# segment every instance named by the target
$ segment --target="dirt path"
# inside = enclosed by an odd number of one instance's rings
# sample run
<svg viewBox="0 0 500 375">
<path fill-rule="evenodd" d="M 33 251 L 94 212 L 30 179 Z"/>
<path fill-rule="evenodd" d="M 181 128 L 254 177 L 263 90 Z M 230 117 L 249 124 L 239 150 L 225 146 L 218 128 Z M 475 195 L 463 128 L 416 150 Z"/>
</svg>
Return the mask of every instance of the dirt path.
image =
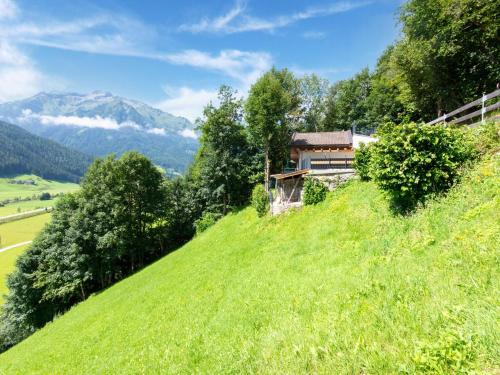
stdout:
<svg viewBox="0 0 500 375">
<path fill-rule="evenodd" d="M 29 244 L 32 242 L 31 240 L 29 241 L 27 241 L 20 243 L 12 245 L 2 248 L 0 248 L 0 253 L 8 250 L 12 249 Z"/>
</svg>

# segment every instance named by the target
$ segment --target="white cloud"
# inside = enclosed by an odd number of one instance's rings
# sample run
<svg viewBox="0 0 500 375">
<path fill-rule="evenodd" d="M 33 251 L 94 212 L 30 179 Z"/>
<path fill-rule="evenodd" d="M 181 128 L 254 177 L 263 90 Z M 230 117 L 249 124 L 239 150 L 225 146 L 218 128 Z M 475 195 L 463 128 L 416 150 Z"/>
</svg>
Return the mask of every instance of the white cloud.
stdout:
<svg viewBox="0 0 500 375">
<path fill-rule="evenodd" d="M 97 116 L 91 117 L 68 116 L 60 115 L 57 116 L 45 115 L 34 113 L 28 109 L 22 111 L 22 115 L 15 119 L 21 123 L 37 121 L 44 125 L 59 126 L 70 126 L 84 128 L 96 128 L 110 130 L 121 130 L 125 128 L 131 128 L 140 131 L 159 136 L 166 136 L 167 132 L 162 128 L 152 128 L 144 129 L 137 124 L 130 121 L 119 123 L 113 118 Z M 198 137 L 197 133 L 190 129 L 185 129 L 177 133 L 183 137 L 197 139 Z"/>
<path fill-rule="evenodd" d="M 40 91 L 41 87 L 42 76 L 37 70 L 30 66 L 0 66 L 0 102 L 18 99 L 35 94 Z"/>
<path fill-rule="evenodd" d="M 150 28 L 138 21 L 121 15 L 99 14 L 94 16 L 68 21 L 52 20 L 44 23 L 25 21 L 0 25 L 0 35 L 17 43 L 23 43 L 76 51 L 114 55 L 135 56 L 143 55 L 142 46 L 155 34 Z"/>
<path fill-rule="evenodd" d="M 272 66 L 272 58 L 267 52 L 251 52 L 236 50 L 223 50 L 216 56 L 197 50 L 186 50 L 179 53 L 158 56 L 158 58 L 174 64 L 185 65 L 211 70 L 223 73 L 230 77 L 248 85 L 257 79 L 261 74 Z"/>
<path fill-rule="evenodd" d="M 214 19 L 204 18 L 199 22 L 195 24 L 184 24 L 179 27 L 179 30 L 183 31 L 187 31 L 195 33 L 210 31 L 215 32 L 219 32 L 229 27 L 229 23 L 235 19 L 238 16 L 243 13 L 246 7 L 246 3 L 240 0 L 236 2 L 235 6 L 231 9 L 225 14 Z"/>
<path fill-rule="evenodd" d="M 198 137 L 198 136 L 195 131 L 189 129 L 185 129 L 178 133 L 182 136 L 186 138 L 190 138 L 197 139 Z"/>
<path fill-rule="evenodd" d="M 37 93 L 42 88 L 46 78 L 38 70 L 28 57 L 23 54 L 20 50 L 6 40 L 0 39 L 0 102 L 5 101 L 19 99 Z"/>
<path fill-rule="evenodd" d="M 151 129 L 147 129 L 146 132 L 152 134 L 165 136 L 166 134 L 165 129 L 161 128 L 149 128 Z"/>
<path fill-rule="evenodd" d="M 16 20 L 6 23 L 0 22 L 0 34 L 2 39 L 8 41 L 12 45 L 30 44 L 52 48 L 98 54 L 136 57 L 163 61 L 171 64 L 189 66 L 218 72 L 247 85 L 252 82 L 264 71 L 270 68 L 272 64 L 271 55 L 265 52 L 260 52 L 233 50 L 223 50 L 218 53 L 214 54 L 192 49 L 169 53 L 154 50 L 152 40 L 156 32 L 139 21 L 121 15 L 99 14 L 98 15 L 65 21 L 52 20 L 43 22 L 26 20 Z M 219 27 L 224 27 L 242 12 L 244 8 L 241 2 L 238 7 L 222 17 L 214 21 Z M 7 58 L 3 54 L 13 55 L 0 50 L 0 60 Z"/>
<path fill-rule="evenodd" d="M 208 32 L 213 33 L 223 33 L 227 34 L 252 31 L 271 31 L 288 26 L 299 21 L 317 17 L 322 17 L 345 12 L 370 4 L 369 1 L 360 2 L 344 1 L 335 3 L 325 6 L 311 7 L 299 12 L 267 19 L 255 17 L 245 14 L 245 8 L 244 3 L 238 1 L 232 9 L 224 15 L 213 19 L 205 18 L 198 22 L 193 24 L 184 24 L 179 27 L 179 31 L 186 31 L 194 33 Z"/>
<path fill-rule="evenodd" d="M 167 99 L 155 104 L 156 107 L 162 110 L 177 116 L 182 116 L 193 122 L 202 115 L 203 109 L 209 102 L 215 103 L 217 99 L 217 91 L 203 90 L 205 89 L 197 90 L 187 87 L 176 88 L 168 87 L 164 87 L 165 91 L 167 95 Z"/>
<path fill-rule="evenodd" d="M 62 115 L 56 116 L 46 115 L 42 115 L 35 113 L 33 113 L 29 110 L 25 110 L 17 120 L 21 122 L 28 122 L 33 120 L 38 121 L 45 125 L 67 126 L 71 126 L 87 128 L 98 128 L 110 130 L 119 130 L 125 128 L 132 128 L 138 130 L 142 128 L 139 125 L 130 121 L 119 123 L 114 119 L 106 117 L 102 117 L 98 115 L 93 117 L 66 116 Z"/>
<path fill-rule="evenodd" d="M 17 118 L 16 120 L 21 123 L 36 121 L 44 125 L 57 126 L 70 126 L 84 128 L 96 128 L 110 130 L 122 130 L 128 128 L 160 136 L 166 136 L 167 134 L 164 128 L 148 128 L 146 129 L 131 121 L 127 121 L 119 123 L 115 119 L 107 117 L 102 117 L 98 115 L 93 117 L 69 115 L 71 116 L 60 115 L 56 116 L 33 113 L 31 110 L 27 109 L 22 111 L 22 115 Z M 197 138 L 196 134 L 189 130 L 178 133 L 185 137 L 192 137 Z"/>
<path fill-rule="evenodd" d="M 18 9 L 15 3 L 11 0 L 0 0 L 0 20 L 3 19 L 11 19 L 16 17 L 18 13 Z"/>
<path fill-rule="evenodd" d="M 101 128 L 111 130 L 116 130 L 120 129 L 120 125 L 113 119 L 107 118 L 103 118 L 99 116 L 90 117 L 64 116 L 36 115 L 29 116 L 39 118 L 42 124 L 47 125 L 61 125 L 82 127 L 89 128 Z"/>
</svg>

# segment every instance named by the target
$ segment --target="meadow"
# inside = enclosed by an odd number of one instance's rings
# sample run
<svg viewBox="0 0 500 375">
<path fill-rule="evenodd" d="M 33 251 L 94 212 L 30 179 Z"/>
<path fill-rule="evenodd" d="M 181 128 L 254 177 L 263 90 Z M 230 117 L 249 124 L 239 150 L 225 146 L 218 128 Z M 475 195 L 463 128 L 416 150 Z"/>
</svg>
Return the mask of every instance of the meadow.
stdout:
<svg viewBox="0 0 500 375">
<path fill-rule="evenodd" d="M 7 199 L 31 197 L 46 192 L 53 194 L 64 193 L 74 191 L 79 188 L 77 184 L 48 181 L 33 175 L 21 175 L 8 178 L 0 178 L 0 201 Z M 44 214 L 3 224 L 0 224 L 0 248 L 32 240 L 50 219 L 50 214 Z M 3 296 L 7 291 L 5 280 L 8 274 L 13 270 L 17 257 L 25 251 L 28 246 L 20 246 L 0 253 L 0 305 L 2 304 Z M 42 201 L 38 199 L 33 200 L 15 202 L 0 206 L 0 217 L 51 206 L 55 204 L 55 199 Z M 35 180 L 37 185 L 11 184 L 7 182 L 13 179 L 18 180 Z"/>
<path fill-rule="evenodd" d="M 8 290 L 6 283 L 6 279 L 9 274 L 14 270 L 17 257 L 21 254 L 27 249 L 28 245 L 24 245 L 7 251 L 0 252 L 0 306 L 2 305 L 4 296 Z"/>
<path fill-rule="evenodd" d="M 496 372 L 500 367 L 499 327 L 500 307 L 499 249 L 500 235 L 500 161 L 483 162 L 445 197 L 437 199 L 410 216 L 396 216 L 391 213 L 386 199 L 373 183 L 355 181 L 329 195 L 324 202 L 276 217 L 258 218 L 251 207 L 229 215 L 177 251 L 108 289 L 91 297 L 0 356 L 0 373 L 76 374 L 105 373 L 133 374 L 142 373 L 274 373 L 278 374 L 429 373 Z"/>
<path fill-rule="evenodd" d="M 52 207 L 55 203 L 55 199 L 49 200 L 37 200 L 23 201 L 11 203 L 4 206 L 0 207 L 0 217 L 21 213 L 47 207 Z"/>
<path fill-rule="evenodd" d="M 0 224 L 0 248 L 16 244 L 27 241 L 32 240 L 36 235 L 50 219 L 50 214 L 44 214 L 3 224 Z"/>
<path fill-rule="evenodd" d="M 49 220 L 50 220 L 50 213 L 2 224 L 0 224 L 0 248 L 1 248 L 32 240 Z M 2 304 L 4 295 L 7 291 L 6 280 L 7 275 L 13 271 L 16 259 L 21 254 L 29 247 L 25 245 L 4 251 L 0 253 L 0 305 Z"/>
<path fill-rule="evenodd" d="M 6 199 L 21 198 L 26 198 L 46 192 L 50 193 L 52 195 L 61 193 L 65 193 L 77 190 L 79 186 L 78 184 L 46 180 L 34 175 L 20 175 L 7 178 L 0 178 L 0 202 Z M 34 180 L 37 185 L 17 184 L 12 184 L 8 182 L 12 180 Z"/>
</svg>

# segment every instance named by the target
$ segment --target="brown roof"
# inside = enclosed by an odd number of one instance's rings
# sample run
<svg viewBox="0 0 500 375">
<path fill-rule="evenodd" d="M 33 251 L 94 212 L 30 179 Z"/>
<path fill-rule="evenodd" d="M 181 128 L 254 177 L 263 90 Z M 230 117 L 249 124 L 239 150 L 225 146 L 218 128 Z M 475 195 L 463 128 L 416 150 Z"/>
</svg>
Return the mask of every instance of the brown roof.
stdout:
<svg viewBox="0 0 500 375">
<path fill-rule="evenodd" d="M 352 138 L 352 134 L 350 130 L 345 131 L 324 132 L 306 133 L 294 133 L 292 136 L 291 146 L 297 146 L 295 147 L 306 146 L 326 146 L 333 147 L 331 146 L 342 147 L 351 147 L 353 142 Z"/>
<path fill-rule="evenodd" d="M 287 173 L 277 174 L 271 175 L 271 177 L 273 177 L 277 179 L 284 179 L 291 178 L 305 174 L 309 173 L 311 171 L 308 169 L 302 169 L 300 170 Z"/>
</svg>

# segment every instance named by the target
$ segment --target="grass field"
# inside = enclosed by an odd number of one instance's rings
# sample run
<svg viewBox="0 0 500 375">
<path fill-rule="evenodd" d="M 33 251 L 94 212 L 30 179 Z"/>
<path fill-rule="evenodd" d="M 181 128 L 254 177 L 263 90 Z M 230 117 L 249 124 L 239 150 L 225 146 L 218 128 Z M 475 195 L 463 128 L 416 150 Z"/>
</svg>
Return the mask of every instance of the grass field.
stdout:
<svg viewBox="0 0 500 375">
<path fill-rule="evenodd" d="M 36 236 L 36 235 L 50 219 L 50 214 L 44 214 L 20 220 L 3 224 L 0 224 L 0 248 L 31 240 Z"/>
<path fill-rule="evenodd" d="M 79 186 L 77 184 L 64 182 L 48 181 L 34 175 L 22 175 L 8 178 L 0 178 L 0 201 L 17 197 L 21 198 L 30 197 L 34 195 L 38 195 L 44 192 L 48 192 L 51 194 L 64 193 L 77 190 Z M 32 180 L 36 181 L 37 185 L 9 184 L 8 181 L 13 180 Z"/>
<path fill-rule="evenodd" d="M 0 224 L 0 248 L 1 248 L 31 240 L 32 240 L 50 219 L 51 214 L 44 214 L 4 224 Z M 0 253 L 0 306 L 3 301 L 3 295 L 8 291 L 5 283 L 6 277 L 13 269 L 16 260 L 19 255 L 26 250 L 27 246 L 21 246 L 21 247 L 8 250 Z"/>
<path fill-rule="evenodd" d="M 192 374 L 269 374 L 327 374 L 460 373 L 472 370 L 482 373 L 497 373 L 500 369 L 500 297 L 499 258 L 500 162 L 482 163 L 467 180 L 448 195 L 409 217 L 393 217 L 384 197 L 371 182 L 354 182 L 332 194 L 321 204 L 277 217 L 258 219 L 251 207 L 230 215 L 174 253 L 75 307 L 52 323 L 0 356 L 0 374 Z"/>
<path fill-rule="evenodd" d="M 0 217 L 10 215 L 47 207 L 54 206 L 55 202 L 55 198 L 50 200 L 34 200 L 19 202 L 8 204 L 0 208 Z"/>
<path fill-rule="evenodd" d="M 4 295 L 7 293 L 8 289 L 6 285 L 6 277 L 14 270 L 17 257 L 21 254 L 26 250 L 28 246 L 22 246 L 20 247 L 3 252 L 0 253 L 0 307 L 2 304 Z"/>
</svg>

